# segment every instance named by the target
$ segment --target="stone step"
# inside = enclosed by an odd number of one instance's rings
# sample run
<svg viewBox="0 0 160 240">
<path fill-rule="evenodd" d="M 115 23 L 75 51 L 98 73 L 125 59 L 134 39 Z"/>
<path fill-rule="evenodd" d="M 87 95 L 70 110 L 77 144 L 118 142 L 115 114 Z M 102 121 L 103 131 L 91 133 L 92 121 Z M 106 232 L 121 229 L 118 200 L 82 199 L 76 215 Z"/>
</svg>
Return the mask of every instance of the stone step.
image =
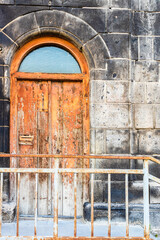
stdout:
<svg viewBox="0 0 160 240">
<path fill-rule="evenodd" d="M 129 223 L 134 224 L 139 224 L 143 227 L 143 204 L 129 204 Z M 152 232 L 159 232 L 160 234 L 160 220 L 159 222 L 160 216 L 160 204 L 150 204 L 150 228 Z M 111 206 L 111 222 L 116 223 L 121 223 L 125 222 L 125 204 L 120 204 L 112 203 Z M 108 217 L 108 203 L 94 203 L 94 220 L 107 219 Z M 88 202 L 84 204 L 84 219 L 88 221 L 92 220 L 91 219 L 91 203 Z"/>
</svg>

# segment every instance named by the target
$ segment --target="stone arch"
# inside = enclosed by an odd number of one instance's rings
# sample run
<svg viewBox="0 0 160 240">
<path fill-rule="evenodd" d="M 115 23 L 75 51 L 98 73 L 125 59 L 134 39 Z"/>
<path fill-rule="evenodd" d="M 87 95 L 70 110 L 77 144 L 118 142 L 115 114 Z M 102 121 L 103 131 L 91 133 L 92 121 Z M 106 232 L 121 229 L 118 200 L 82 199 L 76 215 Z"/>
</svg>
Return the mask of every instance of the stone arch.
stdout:
<svg viewBox="0 0 160 240">
<path fill-rule="evenodd" d="M 10 65 L 13 56 L 17 49 L 23 45 L 31 39 L 47 34 L 54 35 L 67 39 L 76 45 L 83 52 L 87 59 L 89 66 L 90 70 L 97 68 L 106 69 L 105 59 L 111 58 L 107 47 L 104 41 L 100 35 L 88 24 L 84 21 L 77 17 L 71 14 L 62 11 L 54 10 L 43 10 L 41 11 L 33 12 L 19 17 L 12 21 L 2 28 L 2 32 L 4 36 L 8 40 L 8 44 L 4 50 L 2 56 L 6 65 Z M 9 72 L 5 74 L 9 76 Z"/>
</svg>

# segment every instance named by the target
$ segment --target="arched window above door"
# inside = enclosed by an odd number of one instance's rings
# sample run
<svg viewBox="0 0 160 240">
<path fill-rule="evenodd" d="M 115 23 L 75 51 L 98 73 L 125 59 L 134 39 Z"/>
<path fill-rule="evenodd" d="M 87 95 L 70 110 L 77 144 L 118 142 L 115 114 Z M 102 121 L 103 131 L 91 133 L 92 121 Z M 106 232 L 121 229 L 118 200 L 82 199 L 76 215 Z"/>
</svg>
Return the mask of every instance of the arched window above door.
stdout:
<svg viewBox="0 0 160 240">
<path fill-rule="evenodd" d="M 32 72 L 51 73 L 81 73 L 81 70 L 79 65 L 75 58 L 67 51 L 59 47 L 55 46 L 43 46 L 32 51 L 25 57 L 21 63 L 18 71 L 21 72 Z"/>
</svg>

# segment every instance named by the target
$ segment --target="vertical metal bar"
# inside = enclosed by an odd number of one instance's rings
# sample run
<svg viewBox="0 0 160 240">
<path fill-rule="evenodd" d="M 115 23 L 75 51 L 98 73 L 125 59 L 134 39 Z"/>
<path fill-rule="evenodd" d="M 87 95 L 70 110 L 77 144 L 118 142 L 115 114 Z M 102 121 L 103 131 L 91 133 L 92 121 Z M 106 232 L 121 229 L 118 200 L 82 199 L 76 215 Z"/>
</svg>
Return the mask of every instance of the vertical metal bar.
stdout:
<svg viewBox="0 0 160 240">
<path fill-rule="evenodd" d="M 128 174 L 125 174 L 125 197 L 126 209 L 125 213 L 126 211 L 126 237 L 129 237 L 129 217 L 128 202 Z"/>
<path fill-rule="evenodd" d="M 58 237 L 58 175 L 59 163 L 58 161 L 60 160 L 56 159 L 55 160 L 55 167 L 54 182 L 54 235 L 53 233 L 54 237 Z"/>
<path fill-rule="evenodd" d="M 94 174 L 91 174 L 91 237 L 94 237 Z"/>
<path fill-rule="evenodd" d="M 74 237 L 78 236 L 77 235 L 77 173 L 74 173 Z"/>
<path fill-rule="evenodd" d="M 2 226 L 2 209 L 3 195 L 3 173 L 1 173 L 1 177 L 0 190 L 0 238 L 2 236 L 1 232 Z"/>
<path fill-rule="evenodd" d="M 35 214 L 34 225 L 34 235 L 36 238 L 37 234 L 37 211 L 38 197 L 38 173 L 36 173 L 35 178 L 35 182 L 36 180 L 35 185 L 35 211 L 34 216 Z"/>
<path fill-rule="evenodd" d="M 108 174 L 108 237 L 111 237 L 111 174 Z"/>
<path fill-rule="evenodd" d="M 17 236 L 19 236 L 19 209 L 20 195 L 20 173 L 18 173 L 18 177 L 17 188 Z"/>
<path fill-rule="evenodd" d="M 144 236 L 145 238 L 149 238 L 150 234 L 149 229 L 149 167 L 148 160 L 144 160 L 144 187 L 143 191 L 144 203 Z"/>
</svg>

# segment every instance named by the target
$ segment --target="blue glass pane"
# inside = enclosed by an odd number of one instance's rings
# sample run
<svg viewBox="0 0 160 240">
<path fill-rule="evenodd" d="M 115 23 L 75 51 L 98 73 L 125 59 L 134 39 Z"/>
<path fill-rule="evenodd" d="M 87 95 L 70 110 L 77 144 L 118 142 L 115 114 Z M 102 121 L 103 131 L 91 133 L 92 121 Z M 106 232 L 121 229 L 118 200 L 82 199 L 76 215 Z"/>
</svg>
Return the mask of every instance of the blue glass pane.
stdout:
<svg viewBox="0 0 160 240">
<path fill-rule="evenodd" d="M 30 53 L 25 57 L 20 66 L 19 69 L 20 72 L 33 72 L 52 73 L 81 73 L 81 71 L 78 63 L 74 57 L 68 52 L 58 47 L 50 46 L 45 46 L 47 47 L 42 47 L 35 50 Z"/>
</svg>

